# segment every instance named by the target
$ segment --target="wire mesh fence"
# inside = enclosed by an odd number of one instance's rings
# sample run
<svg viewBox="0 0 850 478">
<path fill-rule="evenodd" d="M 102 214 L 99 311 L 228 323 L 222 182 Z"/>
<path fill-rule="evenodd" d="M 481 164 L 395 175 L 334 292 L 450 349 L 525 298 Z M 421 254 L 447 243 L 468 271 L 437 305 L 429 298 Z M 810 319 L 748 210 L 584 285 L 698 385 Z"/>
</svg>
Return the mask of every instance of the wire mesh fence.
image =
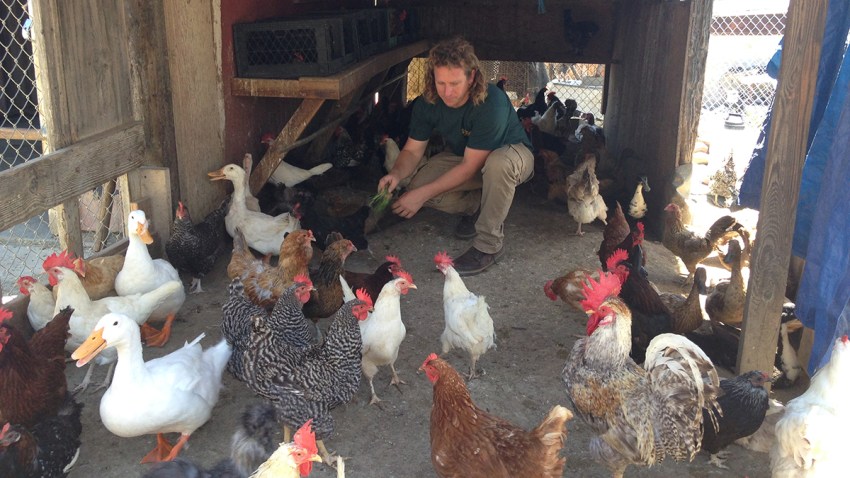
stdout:
<svg viewBox="0 0 850 478">
<path fill-rule="evenodd" d="M 549 92 L 554 92 L 560 100 L 573 99 L 578 103 L 578 110 L 593 113 L 595 117 L 601 119 L 602 93 L 604 77 L 604 65 L 588 64 L 499 61 L 481 61 L 481 71 L 490 83 L 503 82 L 505 91 L 515 107 L 533 102 L 536 95 L 541 88 L 546 87 Z M 407 100 L 412 100 L 424 92 L 424 80 L 426 69 L 426 59 L 415 57 L 408 67 Z"/>
<path fill-rule="evenodd" d="M 30 33 L 30 21 L 26 0 L 0 0 L 0 106 L 0 171 L 4 171 L 40 157 L 43 153 L 42 126 L 38 112 L 38 100 L 35 69 Z M 0 283 L 5 294 L 13 294 L 17 289 L 14 285 L 17 278 L 23 275 L 39 276 L 42 271 L 41 264 L 46 256 L 61 249 L 52 212 L 45 211 L 0 233 Z M 79 197 L 80 213 L 85 255 L 96 252 L 124 237 L 123 213 L 120 197 L 120 188 L 115 187 L 115 181 L 111 181 Z"/>
</svg>

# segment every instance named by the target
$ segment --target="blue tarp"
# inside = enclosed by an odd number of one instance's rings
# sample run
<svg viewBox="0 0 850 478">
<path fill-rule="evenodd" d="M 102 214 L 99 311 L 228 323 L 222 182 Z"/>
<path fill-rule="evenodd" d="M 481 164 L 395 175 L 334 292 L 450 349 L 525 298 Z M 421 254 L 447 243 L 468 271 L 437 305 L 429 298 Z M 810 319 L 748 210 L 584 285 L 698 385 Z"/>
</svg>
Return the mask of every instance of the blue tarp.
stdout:
<svg viewBox="0 0 850 478">
<path fill-rule="evenodd" d="M 796 299 L 797 314 L 805 325 L 815 330 L 815 341 L 808 369 L 810 374 L 828 359 L 834 337 L 850 332 L 846 321 L 839 324 L 839 318 L 850 314 L 850 188 L 847 184 L 850 176 L 850 97 L 846 94 L 850 88 L 850 55 L 846 55 L 846 43 L 850 29 L 850 3 L 845 0 L 831 0 L 828 10 L 808 140 L 809 146 L 802 177 L 792 249 L 793 254 L 806 259 L 806 265 Z M 757 208 L 760 198 L 771 115 L 769 114 L 743 181 L 739 197 L 742 205 Z"/>
</svg>

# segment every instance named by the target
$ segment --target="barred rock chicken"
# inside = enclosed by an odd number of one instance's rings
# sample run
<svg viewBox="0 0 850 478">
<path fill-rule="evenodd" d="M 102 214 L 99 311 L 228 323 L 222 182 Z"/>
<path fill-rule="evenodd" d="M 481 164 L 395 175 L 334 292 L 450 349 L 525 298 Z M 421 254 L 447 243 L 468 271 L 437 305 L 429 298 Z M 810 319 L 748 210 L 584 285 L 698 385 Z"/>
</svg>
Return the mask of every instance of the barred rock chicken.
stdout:
<svg viewBox="0 0 850 478">
<path fill-rule="evenodd" d="M 92 300 L 98 300 L 105 297 L 116 294 L 114 289 L 115 279 L 117 275 L 123 267 L 124 261 L 124 254 L 113 255 L 85 260 L 76 257 L 65 249 L 61 253 L 49 255 L 45 263 L 49 260 L 53 261 L 67 259 L 72 262 L 76 263 L 75 269 L 79 271 L 81 283 L 89 296 Z M 53 294 L 55 300 L 57 292 L 54 288 Z"/>
<path fill-rule="evenodd" d="M 62 309 L 45 327 L 38 331 L 27 341 L 19 331 L 5 323 L 13 314 L 7 310 L 0 307 L 0 385 L 0 422 L 6 421 L 27 427 L 31 427 L 47 416 L 56 414 L 66 397 L 67 385 L 64 369 L 64 350 L 73 309 L 69 308 Z"/>
<path fill-rule="evenodd" d="M 314 176 L 322 174 L 331 168 L 333 165 L 329 163 L 323 163 L 309 169 L 303 169 L 283 161 L 282 161 L 269 178 L 269 182 L 278 185 L 282 184 L 289 188 L 301 183 Z M 275 137 L 270 133 L 266 133 L 261 137 L 261 142 L 268 147 L 275 141 Z"/>
<path fill-rule="evenodd" d="M 304 307 L 304 314 L 315 321 L 319 319 L 328 317 L 335 313 L 343 303 L 343 295 L 338 276 L 344 274 L 344 263 L 349 255 L 357 250 L 350 240 L 342 239 L 334 242 L 325 250 L 322 256 L 318 272 L 313 276 L 316 292 L 311 300 Z"/>
<path fill-rule="evenodd" d="M 302 312 L 303 304 L 309 300 L 312 283 L 307 275 L 298 275 L 289 287 L 281 295 L 270 314 L 250 301 L 244 294 L 239 279 L 234 279 L 229 286 L 229 298 L 222 307 L 222 334 L 233 349 L 227 369 L 239 380 L 244 382 L 254 391 L 259 392 L 266 386 L 258 382 L 263 382 L 275 373 L 273 365 L 288 358 L 291 349 L 300 350 L 312 344 L 311 327 Z M 259 346 L 261 340 L 263 347 Z"/>
<path fill-rule="evenodd" d="M 598 218 L 606 225 L 607 208 L 602 197 L 599 193 L 599 182 L 595 174 L 596 158 L 589 158 L 580 163 L 574 172 L 567 177 L 567 201 L 568 211 L 578 225 L 575 235 L 583 235 L 581 228 L 582 224 L 589 223 Z"/>
<path fill-rule="evenodd" d="M 471 380 L 477 376 L 476 364 L 481 355 L 494 346 L 495 335 L 493 322 L 489 312 L 489 306 L 483 296 L 477 296 L 468 290 L 465 284 L 453 266 L 453 259 L 445 252 L 439 252 L 434 259 L 437 269 L 445 275 L 445 281 L 443 291 L 443 303 L 445 326 L 441 339 L 443 353 L 447 353 L 453 348 L 462 348 L 470 354 L 470 369 L 467 379 Z"/>
<path fill-rule="evenodd" d="M 685 228 L 682 220 L 681 209 L 676 204 L 670 203 L 665 208 L 665 225 L 662 244 L 682 261 L 689 272 L 685 282 L 690 281 L 699 263 L 709 256 L 719 242 L 728 234 L 734 231 L 740 231 L 743 227 L 731 216 L 722 216 L 712 224 L 706 233 L 700 236 Z"/>
<path fill-rule="evenodd" d="M 345 270 L 344 277 L 346 282 L 353 291 L 362 288 L 372 297 L 378 297 L 385 284 L 393 279 L 396 273 L 402 270 L 402 266 L 400 260 L 397 256 L 387 255 L 383 263 L 377 267 L 373 273 L 362 273 Z"/>
<path fill-rule="evenodd" d="M 249 340 L 242 348 L 241 359 L 242 379 L 251 390 L 260 395 L 268 395 L 273 380 L 280 373 L 284 373 L 301 360 L 313 348 L 312 323 L 303 315 L 302 307 L 310 298 L 310 293 L 313 289 L 312 284 L 307 276 L 297 276 L 294 284 L 285 291 L 269 315 L 253 315 Z"/>
<path fill-rule="evenodd" d="M 173 281 L 180 282 L 181 287 L 173 291 L 158 302 L 149 316 L 151 320 L 166 320 L 159 335 L 146 337 L 146 344 L 160 346 L 165 344 L 170 336 L 171 325 L 186 299 L 186 295 L 179 274 L 174 266 L 164 259 L 153 259 L 146 246 L 154 242 L 149 230 L 149 222 L 143 210 L 133 210 L 127 216 L 127 234 L 129 242 L 123 267 L 115 279 L 115 289 L 119 296 L 131 296 L 137 294 L 147 294 Z"/>
<path fill-rule="evenodd" d="M 276 266 L 262 265 L 246 270 L 241 276 L 247 297 L 256 305 L 266 308 L 272 308 L 285 289 L 291 285 L 295 276 L 300 274 L 305 275 L 309 273 L 309 264 L 313 254 L 312 243 L 315 239 L 311 230 L 298 229 L 287 235 L 281 244 L 278 264 Z"/>
<path fill-rule="evenodd" d="M 57 412 L 41 417 L 34 425 L 27 427 L 18 424 L 6 423 L 0 430 L 0 476 L 20 478 L 58 478 L 65 477 L 79 455 L 80 437 L 82 431 L 81 412 L 83 405 L 75 402 L 71 395 L 67 395 Z"/>
<path fill-rule="evenodd" d="M 22 294 L 29 296 L 29 302 L 27 308 L 27 316 L 30 324 L 34 331 L 41 330 L 54 316 L 55 301 L 52 292 L 44 285 L 39 282 L 32 276 L 22 276 L 17 280 L 16 284 Z"/>
<path fill-rule="evenodd" d="M 705 427 L 702 442 L 702 449 L 711 454 L 710 463 L 720 468 L 728 468 L 722 463 L 727 454 L 724 450 L 728 445 L 740 438 L 749 436 L 756 432 L 763 423 L 769 404 L 768 392 L 764 387 L 765 382 L 769 381 L 768 373 L 757 371 L 751 371 L 733 378 L 721 380 L 720 385 L 723 393 L 717 399 L 722 411 L 722 416 L 716 417 L 718 425 L 716 431 L 712 426 Z M 708 411 L 703 410 L 703 421 L 708 423 L 711 419 Z"/>
<path fill-rule="evenodd" d="M 435 471 L 440 478 L 471 477 L 522 477 L 553 478 L 562 476 L 566 460 L 559 455 L 567 436 L 566 423 L 574 416 L 569 410 L 559 405 L 554 406 L 541 423 L 529 432 L 476 406 L 460 374 L 450 364 L 431 353 L 420 368 L 433 385 L 433 400 L 430 423 L 431 460 Z"/>
<path fill-rule="evenodd" d="M 188 208 L 179 200 L 171 233 L 166 244 L 166 253 L 171 264 L 179 271 L 191 274 L 192 282 L 189 289 L 190 293 L 202 293 L 201 279 L 211 271 L 217 259 L 224 251 L 224 245 L 223 240 L 225 235 L 224 218 L 228 209 L 229 201 L 225 200 L 220 206 L 205 217 L 203 221 L 198 224 L 193 224 Z"/>
<path fill-rule="evenodd" d="M 349 401 L 359 388 L 361 372 L 362 342 L 358 322 L 366 319 L 373 306 L 372 300 L 360 289 L 356 299 L 345 303 L 336 313 L 323 343 L 312 347 L 293 366 L 280 370 L 274 378 L 269 391 L 265 396 L 275 407 L 278 419 L 287 427 L 299 427 L 309 419 L 313 419 L 313 426 L 319 440 L 318 445 L 324 461 L 331 464 L 337 458 L 331 456 L 323 442 L 334 430 L 334 420 L 330 413 L 334 408 Z"/>
<path fill-rule="evenodd" d="M 618 297 L 620 280 L 611 273 L 600 273 L 600 281 L 590 280 L 586 288 L 584 306 L 589 316 L 587 327 L 588 336 L 575 342 L 562 374 L 568 395 L 576 412 L 598 435 L 591 440 L 590 453 L 595 460 L 609 469 L 615 477 L 621 477 L 629 465 L 651 466 L 669 456 L 678 461 L 692 459 L 700 449 L 704 426 L 716 426 L 715 417 L 721 412 L 717 400 L 720 390 L 717 372 L 708 357 L 695 345 L 680 335 L 664 334 L 655 337 L 649 345 L 644 366 L 638 366 L 628 355 L 631 348 L 631 314 L 627 306 Z M 709 411 L 710 424 L 704 422 L 703 409 Z"/>
<path fill-rule="evenodd" d="M 384 286 L 374 303 L 374 310 L 370 315 L 368 320 L 360 322 L 361 337 L 363 345 L 362 358 L 362 370 L 368 380 L 372 395 L 370 403 L 376 405 L 382 400 L 377 396 L 374 388 L 373 381 L 379 366 L 389 365 L 392 372 L 392 379 L 390 383 L 400 390 L 399 385 L 406 383 L 399 378 L 394 366 L 398 356 L 399 347 L 406 335 L 406 329 L 401 317 L 400 296 L 408 293 L 410 289 L 417 289 L 410 274 L 402 270 L 397 273 L 397 277 Z"/>
<path fill-rule="evenodd" d="M 274 410 L 269 404 L 253 404 L 248 406 L 244 412 L 231 440 L 231 446 L 230 457 L 220 461 L 211 469 L 207 471 L 191 461 L 179 457 L 173 461 L 158 464 L 148 470 L 141 478 L 247 478 L 277 449 L 277 442 L 275 438 L 277 427 Z"/>
<path fill-rule="evenodd" d="M 311 430 L 312 420 L 308 420 L 295 434 L 292 443 L 281 443 L 278 449 L 262 464 L 258 468 L 251 478 L 291 478 L 306 477 L 312 472 L 312 462 L 322 462 L 321 457 L 317 454 L 318 450 L 315 437 L 315 433 Z"/>
<path fill-rule="evenodd" d="M 829 362 L 815 373 L 806 392 L 786 404 L 784 415 L 776 425 L 776 440 L 770 453 L 772 476 L 776 478 L 819 477 L 837 477 L 846 474 L 846 431 L 850 425 L 850 414 L 847 407 L 847 401 L 850 393 L 850 341 L 846 334 L 836 339 Z"/>
<path fill-rule="evenodd" d="M 658 296 L 671 313 L 672 317 L 672 332 L 682 334 L 693 331 L 703 325 L 705 318 L 700 301 L 700 295 L 706 294 L 706 270 L 702 267 L 698 267 L 696 270 L 692 287 L 687 297 L 673 293 L 663 293 Z"/>
<path fill-rule="evenodd" d="M 705 304 L 706 313 L 713 322 L 721 322 L 727 325 L 739 327 L 743 324 L 743 315 L 746 297 L 746 289 L 741 270 L 741 251 L 740 244 L 736 241 L 730 241 L 729 250 L 723 260 L 732 266 L 730 281 L 724 281 L 716 285 L 714 290 L 707 296 Z"/>
</svg>

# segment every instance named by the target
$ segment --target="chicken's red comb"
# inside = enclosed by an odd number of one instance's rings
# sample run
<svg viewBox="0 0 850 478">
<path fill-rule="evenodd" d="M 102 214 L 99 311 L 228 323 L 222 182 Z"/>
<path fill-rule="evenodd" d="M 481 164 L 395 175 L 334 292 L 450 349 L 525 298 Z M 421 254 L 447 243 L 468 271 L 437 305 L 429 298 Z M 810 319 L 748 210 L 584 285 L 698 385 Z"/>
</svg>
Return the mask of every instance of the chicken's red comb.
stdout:
<svg viewBox="0 0 850 478">
<path fill-rule="evenodd" d="M 405 279 L 408 283 L 413 284 L 414 284 L 414 282 L 412 276 L 406 271 L 402 269 L 401 269 L 392 274 L 397 278 L 401 278 Z"/>
<path fill-rule="evenodd" d="M 274 140 L 275 136 L 271 133 L 267 132 L 261 136 L 261 142 L 266 144 Z"/>
<path fill-rule="evenodd" d="M 594 312 L 609 297 L 619 295 L 621 288 L 621 283 L 619 278 L 613 273 L 604 272 L 600 270 L 599 275 L 600 279 L 597 283 L 591 276 L 586 278 L 587 283 L 583 285 L 583 294 L 586 299 L 581 301 L 581 305 L 586 312 Z"/>
<path fill-rule="evenodd" d="M 441 251 L 436 254 L 434 258 L 435 265 L 439 266 L 441 265 L 454 266 L 452 258 L 448 255 L 446 251 Z"/>
<path fill-rule="evenodd" d="M 636 240 L 638 241 L 637 244 L 639 244 L 643 242 L 644 238 L 644 231 L 645 227 L 643 223 L 644 222 L 637 222 L 636 226 L 638 231 L 635 236 Z"/>
<path fill-rule="evenodd" d="M 387 255 L 385 258 L 386 261 L 401 266 L 401 262 L 398 256 L 394 255 Z"/>
<path fill-rule="evenodd" d="M 841 339 L 843 343 L 847 343 L 848 341 L 848 335 L 843 335 Z"/>
<path fill-rule="evenodd" d="M 13 313 L 10 311 L 4 308 L 0 308 L 0 323 L 3 323 L 4 320 L 10 319 L 13 317 Z"/>
<path fill-rule="evenodd" d="M 43 267 L 46 272 L 49 268 L 57 267 L 63 267 L 74 270 L 73 255 L 67 252 L 67 250 L 63 250 L 62 252 L 58 254 L 54 253 L 47 257 L 43 263 Z"/>
<path fill-rule="evenodd" d="M 315 437 L 315 433 L 312 429 L 312 423 L 313 419 L 311 418 L 298 429 L 294 435 L 293 442 L 298 446 L 306 450 L 309 454 L 313 455 L 318 453 L 318 450 Z"/>
<path fill-rule="evenodd" d="M 0 431 L 0 439 L 4 438 L 6 434 L 10 429 L 10 423 L 7 422 Z"/>
<path fill-rule="evenodd" d="M 299 274 L 294 277 L 293 281 L 296 283 L 303 283 L 312 286 L 312 282 L 309 276 L 305 274 Z"/>
<path fill-rule="evenodd" d="M 356 298 L 361 301 L 365 303 L 370 307 L 372 307 L 373 303 L 372 299 L 368 293 L 364 288 L 359 288 L 356 292 Z"/>
<path fill-rule="evenodd" d="M 623 249 L 617 249 L 610 255 L 606 261 L 606 269 L 609 271 L 614 271 L 620 262 L 628 260 L 629 256 L 627 251 Z"/>
<path fill-rule="evenodd" d="M 34 277 L 30 276 L 22 276 L 17 280 L 17 284 L 19 287 L 23 285 L 24 281 L 26 281 L 30 283 L 36 283 L 37 281 Z"/>
<path fill-rule="evenodd" d="M 425 360 L 422 365 L 422 367 L 423 367 L 429 364 L 430 362 L 439 358 L 437 354 L 435 353 L 431 353 Z"/>
</svg>

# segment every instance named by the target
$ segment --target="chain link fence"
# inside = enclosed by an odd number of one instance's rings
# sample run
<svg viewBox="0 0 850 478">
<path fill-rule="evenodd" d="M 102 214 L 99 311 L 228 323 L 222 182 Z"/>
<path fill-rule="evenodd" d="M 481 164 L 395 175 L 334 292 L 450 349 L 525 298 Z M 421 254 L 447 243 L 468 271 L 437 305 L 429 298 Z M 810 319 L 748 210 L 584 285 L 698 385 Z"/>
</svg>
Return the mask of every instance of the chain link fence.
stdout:
<svg viewBox="0 0 850 478">
<path fill-rule="evenodd" d="M 505 90 L 515 107 L 533 102 L 538 91 L 544 86 L 556 94 L 561 101 L 571 98 L 578 102 L 578 110 L 593 113 L 597 119 L 601 120 L 602 95 L 604 76 L 604 65 L 559 63 L 501 61 L 481 61 L 481 69 L 489 83 L 497 83 L 505 78 Z M 408 68 L 407 91 L 407 101 L 412 100 L 424 92 L 425 58 L 414 58 Z"/>
<path fill-rule="evenodd" d="M 0 0 L 0 102 L 0 173 L 42 156 L 42 127 L 39 119 L 35 66 L 30 38 L 30 22 L 26 0 Z M 52 212 L 46 211 L 0 233 L 0 284 L 5 295 L 16 294 L 15 280 L 22 275 L 39 276 L 42 272 L 41 264 L 48 255 L 61 249 Z M 115 180 L 79 197 L 81 223 L 86 255 L 96 252 L 124 237 L 123 213 L 119 188 L 115 188 Z"/>
</svg>

